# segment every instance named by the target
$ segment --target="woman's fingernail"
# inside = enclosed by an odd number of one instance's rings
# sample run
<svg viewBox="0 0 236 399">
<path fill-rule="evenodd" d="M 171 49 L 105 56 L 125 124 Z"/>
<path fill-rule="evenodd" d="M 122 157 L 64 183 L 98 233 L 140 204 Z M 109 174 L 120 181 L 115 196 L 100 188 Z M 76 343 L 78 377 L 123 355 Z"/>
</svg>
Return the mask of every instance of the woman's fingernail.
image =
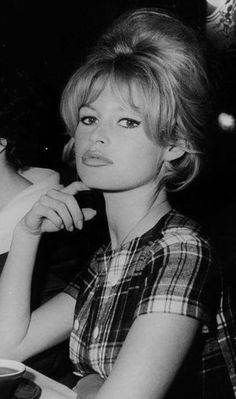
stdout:
<svg viewBox="0 0 236 399">
<path fill-rule="evenodd" d="M 78 221 L 77 223 L 77 227 L 80 231 L 82 229 L 83 225 L 82 221 Z"/>
</svg>

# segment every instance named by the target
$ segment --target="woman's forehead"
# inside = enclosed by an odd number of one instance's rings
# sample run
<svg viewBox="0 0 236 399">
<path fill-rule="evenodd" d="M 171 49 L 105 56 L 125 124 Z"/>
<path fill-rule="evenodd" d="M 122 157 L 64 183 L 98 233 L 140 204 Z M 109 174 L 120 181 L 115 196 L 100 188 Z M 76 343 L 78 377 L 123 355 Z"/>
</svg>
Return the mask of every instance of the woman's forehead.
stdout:
<svg viewBox="0 0 236 399">
<path fill-rule="evenodd" d="M 131 108 L 138 112 L 144 112 L 144 95 L 143 91 L 140 86 L 133 81 L 128 81 L 128 82 L 110 78 L 108 78 L 105 84 L 102 82 L 96 82 L 91 88 L 88 94 L 86 101 L 89 105 L 96 101 L 103 92 L 108 88 L 112 94 L 120 104 L 123 108 Z"/>
</svg>

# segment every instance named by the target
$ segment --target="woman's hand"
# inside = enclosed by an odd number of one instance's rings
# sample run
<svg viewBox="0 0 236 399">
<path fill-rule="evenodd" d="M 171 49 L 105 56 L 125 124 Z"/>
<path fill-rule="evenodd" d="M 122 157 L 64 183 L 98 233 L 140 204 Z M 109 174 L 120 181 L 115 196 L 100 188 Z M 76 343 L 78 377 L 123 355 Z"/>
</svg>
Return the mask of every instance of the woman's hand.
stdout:
<svg viewBox="0 0 236 399">
<path fill-rule="evenodd" d="M 77 393 L 77 399 L 92 399 L 96 397 L 96 395 L 101 387 L 103 385 L 104 381 L 98 374 L 91 374 L 79 380 L 77 384 L 73 389 L 73 391 Z"/>
<path fill-rule="evenodd" d="M 80 191 L 89 190 L 82 182 L 75 182 L 60 190 L 52 189 L 46 195 L 42 195 L 32 208 L 20 222 L 20 227 L 28 234 L 37 236 L 44 232 L 55 232 L 64 228 L 69 231 L 73 231 L 75 228 L 82 229 L 84 221 L 90 220 L 96 215 L 96 211 L 90 208 L 86 208 L 80 209 L 74 195 Z"/>
</svg>

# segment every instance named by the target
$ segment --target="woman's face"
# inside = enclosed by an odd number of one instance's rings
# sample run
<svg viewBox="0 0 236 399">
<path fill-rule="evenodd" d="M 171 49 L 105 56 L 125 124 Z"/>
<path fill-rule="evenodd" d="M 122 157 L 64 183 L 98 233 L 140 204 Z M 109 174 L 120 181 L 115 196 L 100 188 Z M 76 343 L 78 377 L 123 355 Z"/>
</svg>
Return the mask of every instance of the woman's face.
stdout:
<svg viewBox="0 0 236 399">
<path fill-rule="evenodd" d="M 157 179 L 157 173 L 162 163 L 164 150 L 148 138 L 144 130 L 144 121 L 141 113 L 136 112 L 130 107 L 124 105 L 113 92 L 108 84 L 97 99 L 92 103 L 86 104 L 80 108 L 79 122 L 76 130 L 75 139 L 76 164 L 78 173 L 81 179 L 88 187 L 115 192 L 126 191 L 143 187 L 156 189 Z M 139 106 L 138 93 L 134 91 L 134 102 L 137 107 Z"/>
</svg>

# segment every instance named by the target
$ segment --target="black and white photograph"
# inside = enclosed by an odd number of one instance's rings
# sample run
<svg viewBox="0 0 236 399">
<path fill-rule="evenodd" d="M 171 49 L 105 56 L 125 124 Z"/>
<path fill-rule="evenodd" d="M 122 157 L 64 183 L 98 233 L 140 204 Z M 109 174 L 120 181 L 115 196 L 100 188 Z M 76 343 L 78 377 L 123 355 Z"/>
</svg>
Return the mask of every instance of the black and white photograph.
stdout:
<svg viewBox="0 0 236 399">
<path fill-rule="evenodd" d="M 99 2 L 8 0 L 0 4 L 0 399 L 236 399 L 236 65 L 236 0 L 103 0 Z"/>
</svg>

